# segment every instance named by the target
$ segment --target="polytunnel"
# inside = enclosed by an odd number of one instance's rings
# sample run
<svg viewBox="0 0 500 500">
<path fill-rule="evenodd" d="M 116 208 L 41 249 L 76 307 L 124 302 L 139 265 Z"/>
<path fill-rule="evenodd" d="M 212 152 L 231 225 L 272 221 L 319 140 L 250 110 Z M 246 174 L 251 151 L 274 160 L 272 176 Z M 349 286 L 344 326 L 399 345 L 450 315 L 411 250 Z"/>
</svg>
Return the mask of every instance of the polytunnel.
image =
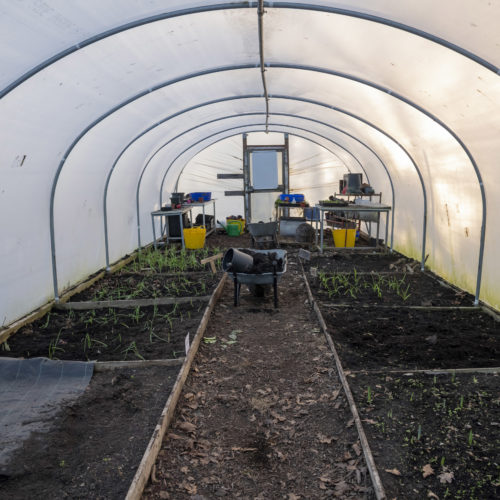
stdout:
<svg viewBox="0 0 500 500">
<path fill-rule="evenodd" d="M 65 289 L 107 263 L 103 217 L 112 231 L 108 259 L 115 260 L 138 246 L 133 236 L 138 223 L 130 205 L 140 178 L 143 195 L 139 201 L 139 220 L 159 205 L 155 194 L 167 169 L 163 190 L 171 189 L 179 165 L 215 140 L 256 130 L 280 131 L 297 137 L 305 128 L 307 137 L 340 143 L 345 154 L 362 156 L 363 168 L 374 177 L 392 181 L 394 192 L 394 248 L 410 256 L 427 258 L 426 266 L 497 309 L 500 303 L 495 252 L 499 240 L 493 217 L 497 210 L 498 106 L 498 35 L 494 27 L 499 7 L 496 2 L 450 2 L 409 4 L 398 2 L 281 2 L 121 2 L 119 13 L 112 2 L 23 2 L 2 2 L 2 88 L 1 95 L 2 137 L 2 319 L 4 326 L 59 295 Z M 313 164 L 297 189 L 307 189 L 315 175 Z M 150 242 L 153 234 L 141 222 L 143 244 Z"/>
<path fill-rule="evenodd" d="M 274 310 L 249 307 L 244 314 L 268 314 L 254 330 L 285 331 L 296 366 L 286 374 L 306 373 L 321 356 L 309 359 L 299 331 L 313 328 L 302 304 L 311 305 L 325 334 L 351 411 L 355 404 L 328 329 L 332 323 L 341 337 L 343 323 L 355 324 L 351 304 L 328 304 L 326 323 L 317 298 L 330 279 L 318 263 L 323 256 L 325 201 L 340 202 L 345 179 L 354 176 L 381 198 L 371 206 L 380 216 L 365 223 L 364 239 L 394 258 L 390 266 L 368 284 L 382 297 L 379 285 L 404 262 L 403 279 L 391 283 L 405 302 L 411 294 L 399 288 L 408 275 L 430 276 L 455 294 L 451 303 L 426 300 L 408 304 L 408 321 L 398 329 L 413 328 L 415 310 L 437 307 L 445 320 L 448 313 L 494 316 L 500 311 L 500 268 L 497 264 L 500 234 L 494 215 L 500 211 L 500 0 L 349 0 L 254 1 L 148 0 L 0 0 L 0 229 L 0 344 L 3 354 L 17 359 L 0 362 L 0 380 L 19 381 L 20 373 L 36 373 L 34 386 L 42 387 L 31 406 L 55 405 L 84 394 L 94 371 L 118 369 L 105 364 L 90 367 L 89 349 L 109 346 L 86 335 L 82 342 L 86 361 L 71 357 L 64 369 L 50 363 L 67 347 L 59 331 L 48 347 L 50 361 L 37 357 L 22 368 L 19 358 L 31 358 L 34 351 L 15 351 L 14 332 L 26 340 L 31 322 L 43 318 L 41 330 L 47 329 L 52 310 L 76 313 L 68 298 L 124 266 L 162 245 L 168 253 L 168 210 L 182 209 L 175 196 L 187 192 L 212 195 L 214 232 L 232 221 L 279 223 L 279 203 L 294 194 L 320 213 L 319 219 L 310 219 L 308 251 L 291 243 L 290 276 L 283 278 L 297 303 L 279 311 L 278 281 L 287 269 L 286 250 L 275 248 L 271 281 L 242 281 L 221 252 L 201 260 L 215 274 L 217 261 L 226 273 L 217 285 L 213 276 L 200 278 L 201 300 L 210 304 L 181 342 L 185 356 L 152 360 L 171 369 L 183 362 L 179 378 L 150 379 L 180 394 L 202 337 L 225 363 L 230 348 L 243 341 L 239 315 L 224 305 L 218 319 L 231 330 L 222 338 L 208 320 L 228 281 L 234 280 L 234 307 L 238 306 L 242 282 L 259 298 L 261 283 L 273 285 Z M 342 459 L 358 477 L 354 490 L 386 499 L 357 410 L 346 429 L 355 424 L 359 438 Z M 318 388 L 314 398 L 309 387 L 281 407 L 282 413 L 297 405 L 292 424 L 307 415 L 306 405 L 337 399 L 339 392 Z M 6 405 L 13 404 L 14 382 L 0 396 L 0 436 L 10 425 L 25 439 L 29 430 Z M 272 383 L 251 400 L 252 423 L 288 391 L 284 376 L 273 381 L 283 387 L 271 405 Z M 452 466 L 436 456 L 413 468 L 436 480 L 452 483 Z M 432 326 L 418 345 L 409 344 L 400 352 L 419 353 L 437 363 L 428 350 L 440 342 L 444 330 Z M 369 378 L 361 394 L 368 406 L 363 422 L 375 425 L 373 399 L 382 400 L 381 384 L 393 380 L 389 376 L 377 385 Z M 444 349 L 450 354 L 461 343 L 458 369 L 475 370 L 472 351 L 482 342 L 463 338 Z M 127 498 L 139 498 L 150 475 L 157 484 L 152 461 L 141 465 Z M 366 316 L 382 323 L 363 334 L 356 347 L 372 341 L 390 322 L 385 312 Z M 274 354 L 267 337 L 253 343 L 267 363 L 287 364 Z M 242 355 L 229 376 L 223 371 L 209 385 L 223 385 L 243 367 L 260 368 Z M 135 341 L 118 351 L 123 361 L 146 362 Z M 342 497 L 347 485 L 319 474 L 322 490 Z M 254 453 L 270 435 L 266 429 L 262 442 L 232 443 L 231 453 Z M 15 436 L 0 454 L 0 482 L 20 474 L 3 471 L 5 456 L 19 445 Z M 174 302 L 154 295 L 149 340 L 166 340 L 152 330 L 157 308 Z M 153 462 L 174 410 L 164 411 L 154 448 Z M 367 368 L 379 369 L 369 354 L 352 373 L 361 385 Z M 203 404 L 204 389 L 194 389 L 185 396 L 194 411 Z M 335 243 L 332 261 L 349 258 L 346 222 L 344 245 Z M 411 445 L 421 442 L 423 424 L 411 415 Z M 402 481 L 396 465 L 386 462 L 384 482 Z M 487 349 L 494 359 L 499 326 L 496 322 Z M 338 440 L 315 428 L 320 447 Z M 471 450 L 481 440 L 468 423 L 468 444 Z M 291 421 L 272 410 L 265 425 Z M 299 494 L 280 490 L 280 498 L 307 498 L 307 487 Z M 315 382 L 332 369 L 321 367 L 306 380 Z M 34 409 L 29 407 L 26 426 L 39 424 Z M 188 478 L 178 487 L 199 498 Z M 266 467 L 274 440 L 259 457 Z M 403 367 L 423 372 L 429 367 L 410 362 Z M 217 462 L 202 450 L 195 460 Z M 477 319 L 478 332 L 487 331 L 487 320 Z M 15 407 L 23 409 L 31 398 L 21 396 Z M 414 498 L 439 498 L 429 489 Z M 181 426 L 193 438 L 193 424 L 184 421 Z M 386 352 L 378 353 L 375 345 L 372 358 L 392 358 Z M 372 484 L 364 490 L 361 478 L 370 474 Z M 490 358 L 480 368 L 499 370 Z M 240 394 L 250 390 L 254 380 L 242 383 Z M 457 365 L 431 365 L 454 373 Z M 118 375 L 102 392 L 124 381 Z M 64 490 L 64 496 L 80 497 L 81 492 Z M 237 397 L 232 393 L 223 403 L 229 407 Z M 288 438 L 304 446 L 293 430 Z M 305 285 L 296 285 L 300 267 Z M 214 486 L 216 497 L 230 493 Z M 488 487 L 499 490 L 490 473 Z M 219 422 L 229 417 L 213 410 Z M 182 213 L 179 238 L 184 246 Z M 464 408 L 463 394 L 454 415 Z M 359 465 L 362 447 L 367 466 Z M 477 324 L 466 315 L 461 324 Z M 174 448 L 184 439 L 174 434 Z M 386 350 L 399 343 L 390 338 Z M 315 460 L 302 457 L 300 466 Z M 174 449 L 174 458 L 187 453 Z M 275 454 L 284 463 L 287 453 Z M 172 328 L 171 312 L 164 315 Z M 126 374 L 129 386 L 135 375 Z"/>
</svg>

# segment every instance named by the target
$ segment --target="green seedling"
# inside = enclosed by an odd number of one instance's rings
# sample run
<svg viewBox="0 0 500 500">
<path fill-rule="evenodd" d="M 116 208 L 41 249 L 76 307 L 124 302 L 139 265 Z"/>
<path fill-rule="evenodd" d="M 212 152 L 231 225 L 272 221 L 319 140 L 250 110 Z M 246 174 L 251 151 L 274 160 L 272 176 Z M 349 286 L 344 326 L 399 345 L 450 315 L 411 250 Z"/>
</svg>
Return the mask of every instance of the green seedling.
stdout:
<svg viewBox="0 0 500 500">
<path fill-rule="evenodd" d="M 206 344 L 212 344 L 216 343 L 216 338 L 215 336 L 213 337 L 203 337 L 203 342 Z"/>
<path fill-rule="evenodd" d="M 405 289 L 401 288 L 398 291 L 398 295 L 406 302 L 411 295 L 411 293 L 409 293 L 410 284 L 408 284 L 408 285 Z"/>
<path fill-rule="evenodd" d="M 123 360 L 124 359 L 126 359 L 128 354 L 131 353 L 135 355 L 138 358 L 142 360 L 146 360 L 145 359 L 140 353 L 137 346 L 135 341 L 133 341 L 125 349 L 121 351 L 124 356 Z"/>
<path fill-rule="evenodd" d="M 49 311 L 46 316 L 46 319 L 44 323 L 41 327 L 43 329 L 49 328 L 48 327 L 50 320 L 51 312 Z"/>
<path fill-rule="evenodd" d="M 369 385 L 367 388 L 367 401 L 370 405 L 371 404 L 373 400 L 372 395 L 371 387 Z"/>
<path fill-rule="evenodd" d="M 129 315 L 129 317 L 131 317 L 134 322 L 138 324 L 140 320 L 144 315 L 144 313 L 141 313 L 140 308 L 140 306 L 137 306 L 132 314 Z"/>
<path fill-rule="evenodd" d="M 58 345 L 60 341 L 60 337 L 62 330 L 61 328 L 58 333 L 57 337 L 53 340 L 50 341 L 48 349 L 48 355 L 49 359 L 59 359 L 55 357 L 55 354 L 59 351 L 64 352 L 64 349 L 58 346 Z"/>
<path fill-rule="evenodd" d="M 468 445 L 471 446 L 472 446 L 473 442 L 473 433 L 471 428 L 468 435 Z"/>
</svg>

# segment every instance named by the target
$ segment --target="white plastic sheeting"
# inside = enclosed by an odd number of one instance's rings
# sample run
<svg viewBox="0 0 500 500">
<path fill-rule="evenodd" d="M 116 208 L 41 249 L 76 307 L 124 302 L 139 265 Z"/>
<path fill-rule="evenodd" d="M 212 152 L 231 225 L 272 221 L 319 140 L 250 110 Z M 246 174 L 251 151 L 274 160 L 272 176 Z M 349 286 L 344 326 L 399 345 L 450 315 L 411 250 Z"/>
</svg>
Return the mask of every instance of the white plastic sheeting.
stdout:
<svg viewBox="0 0 500 500">
<path fill-rule="evenodd" d="M 500 309 L 500 267 L 495 264 L 500 237 L 494 216 L 499 211 L 500 105 L 500 33 L 495 25 L 500 16 L 500 2 L 483 0 L 454 0 L 407 2 L 384 0 L 265 2 L 260 31 L 257 2 L 157 1 L 146 2 L 105 0 L 0 0 L 0 159 L 1 262 L 0 267 L 0 320 L 5 325 L 46 302 L 79 280 L 136 248 L 140 234 L 142 245 L 152 240 L 149 212 L 159 206 L 160 191 L 166 197 L 186 163 L 206 147 L 239 133 L 269 129 L 308 139 L 327 148 L 349 169 L 360 171 L 360 163 L 373 185 L 382 186 L 385 201 L 394 203 L 394 248 L 419 259 L 428 254 L 427 264 L 439 274 Z M 303 190 L 312 189 L 320 163 L 303 177 Z"/>
</svg>

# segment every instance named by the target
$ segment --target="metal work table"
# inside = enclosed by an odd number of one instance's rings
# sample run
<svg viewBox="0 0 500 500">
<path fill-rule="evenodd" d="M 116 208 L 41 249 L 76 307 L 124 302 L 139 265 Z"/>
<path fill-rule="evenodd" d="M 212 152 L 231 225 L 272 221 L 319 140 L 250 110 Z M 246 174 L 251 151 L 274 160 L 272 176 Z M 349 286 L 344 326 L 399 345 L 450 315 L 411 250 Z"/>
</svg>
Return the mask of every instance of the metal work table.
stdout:
<svg viewBox="0 0 500 500">
<path fill-rule="evenodd" d="M 378 247 L 380 223 L 380 219 L 381 213 L 386 213 L 385 242 L 388 242 L 389 214 L 391 207 L 387 205 L 377 204 L 377 206 L 358 205 L 338 206 L 324 206 L 319 204 L 314 206 L 319 210 L 320 218 L 320 244 L 318 247 L 318 237 L 317 232 L 315 242 L 321 254 L 323 252 L 324 244 L 324 216 L 325 212 L 338 213 L 347 213 L 350 215 L 346 219 L 356 220 L 360 220 L 359 214 L 362 212 L 372 212 L 377 214 L 377 222 L 376 247 Z"/>
<path fill-rule="evenodd" d="M 154 248 L 157 249 L 158 245 L 157 241 L 154 217 L 159 217 L 161 230 L 162 235 L 165 234 L 167 245 L 170 240 L 181 240 L 183 250 L 185 246 L 183 230 L 183 214 L 190 213 L 190 219 L 191 227 L 193 227 L 191 209 L 192 211 L 192 206 L 184 206 L 180 209 L 172 210 L 159 210 L 151 212 L 154 243 Z M 180 232 L 180 236 L 174 236 L 176 237 L 169 236 L 169 226 L 168 221 L 171 216 L 179 216 Z M 164 217 L 165 224 L 163 227 L 163 218 Z"/>
<path fill-rule="evenodd" d="M 214 231 L 215 231 L 216 224 L 215 199 L 204 202 L 195 202 L 187 204 L 183 204 L 180 209 L 170 210 L 159 210 L 151 212 L 154 242 L 154 248 L 157 249 L 158 244 L 157 242 L 155 225 L 154 221 L 155 217 L 160 217 L 161 236 L 165 235 L 167 245 L 170 240 L 181 240 L 183 249 L 185 248 L 183 219 L 183 215 L 189 213 L 190 227 L 193 227 L 193 219 L 192 212 L 193 208 L 201 207 L 203 216 L 203 224 L 206 228 L 205 219 L 205 207 L 211 203 L 213 207 L 214 224 L 212 228 L 206 232 L 206 237 Z M 180 236 L 170 236 L 169 233 L 168 221 L 171 216 L 179 216 Z"/>
</svg>

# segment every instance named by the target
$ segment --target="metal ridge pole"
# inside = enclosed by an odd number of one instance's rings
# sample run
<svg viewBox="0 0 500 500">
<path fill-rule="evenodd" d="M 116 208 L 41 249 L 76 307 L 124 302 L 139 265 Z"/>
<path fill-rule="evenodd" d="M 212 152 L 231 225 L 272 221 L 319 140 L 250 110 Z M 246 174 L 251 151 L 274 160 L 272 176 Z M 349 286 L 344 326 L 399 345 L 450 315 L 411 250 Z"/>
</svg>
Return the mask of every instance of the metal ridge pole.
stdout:
<svg viewBox="0 0 500 500">
<path fill-rule="evenodd" d="M 258 25 L 259 45 L 260 65 L 263 88 L 266 107 L 266 133 L 268 132 L 269 118 L 269 99 L 265 74 L 264 48 L 263 31 L 263 17 L 265 12 L 264 9 L 264 0 L 259 0 L 258 11 Z"/>
</svg>

